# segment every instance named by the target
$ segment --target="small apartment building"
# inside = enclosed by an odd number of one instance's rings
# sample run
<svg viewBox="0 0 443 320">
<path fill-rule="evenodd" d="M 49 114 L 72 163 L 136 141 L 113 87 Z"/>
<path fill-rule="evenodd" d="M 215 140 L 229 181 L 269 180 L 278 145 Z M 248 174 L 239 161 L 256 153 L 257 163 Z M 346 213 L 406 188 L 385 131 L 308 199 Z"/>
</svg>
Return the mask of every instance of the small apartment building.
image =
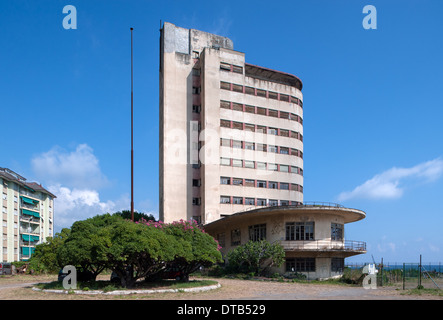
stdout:
<svg viewBox="0 0 443 320">
<path fill-rule="evenodd" d="M 0 254 L 1 262 L 26 261 L 31 257 L 37 244 L 44 242 L 47 237 L 52 237 L 54 228 L 54 202 L 55 196 L 44 188 L 39 184 L 34 182 L 29 182 L 23 177 L 11 170 L 6 168 L 0 168 L 0 194 L 2 197 L 2 228 Z"/>
<path fill-rule="evenodd" d="M 234 50 L 233 42 L 228 38 L 192 29 L 181 28 L 169 23 L 164 23 L 160 38 L 160 90 L 159 94 L 160 114 L 160 188 L 159 196 L 160 220 L 168 222 L 193 219 L 202 224 L 209 233 L 221 241 L 224 253 L 240 244 L 265 238 L 271 242 L 280 241 L 288 256 L 285 265 L 279 272 L 309 272 L 311 277 L 328 277 L 340 272 L 346 256 L 365 252 L 365 243 L 344 240 L 344 224 L 365 218 L 363 211 L 336 206 L 308 206 L 303 199 L 303 84 L 297 76 L 288 73 L 246 63 L 245 53 Z M 314 230 L 307 235 L 300 236 L 300 231 Z M 330 234 L 334 229 L 334 234 L 341 232 L 341 237 Z"/>
</svg>

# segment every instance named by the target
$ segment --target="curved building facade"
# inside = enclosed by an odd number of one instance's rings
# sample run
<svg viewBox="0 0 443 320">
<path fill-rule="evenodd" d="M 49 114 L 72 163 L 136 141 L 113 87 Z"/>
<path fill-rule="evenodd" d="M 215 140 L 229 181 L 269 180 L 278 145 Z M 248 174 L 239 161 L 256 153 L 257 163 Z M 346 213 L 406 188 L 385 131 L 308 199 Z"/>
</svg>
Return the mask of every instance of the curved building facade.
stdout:
<svg viewBox="0 0 443 320">
<path fill-rule="evenodd" d="M 343 266 L 345 257 L 365 252 L 365 243 L 344 240 L 344 224 L 365 218 L 364 212 L 335 205 L 307 205 L 303 199 L 303 84 L 296 75 L 246 63 L 245 53 L 234 50 L 233 42 L 228 38 L 192 29 L 181 28 L 169 23 L 164 23 L 160 39 L 160 189 L 159 198 L 160 220 L 168 222 L 193 219 L 204 225 L 207 230 L 221 242 L 224 253 L 237 246 L 251 240 L 267 239 L 271 242 L 279 241 L 285 249 L 287 257 L 286 262 L 279 272 L 306 272 L 312 277 L 329 277 L 339 273 Z"/>
</svg>

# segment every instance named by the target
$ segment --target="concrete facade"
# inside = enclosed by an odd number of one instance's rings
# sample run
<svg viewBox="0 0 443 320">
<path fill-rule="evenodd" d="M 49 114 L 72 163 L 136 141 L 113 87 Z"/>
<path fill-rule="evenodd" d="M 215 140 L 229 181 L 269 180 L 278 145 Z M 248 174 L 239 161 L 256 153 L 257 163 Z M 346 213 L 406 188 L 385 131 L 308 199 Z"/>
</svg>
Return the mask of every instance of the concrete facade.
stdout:
<svg viewBox="0 0 443 320">
<path fill-rule="evenodd" d="M 25 178 L 6 168 L 0 168 L 0 194 L 2 197 L 2 233 L 0 255 L 2 262 L 8 262 L 28 260 L 31 256 L 36 245 L 45 241 L 47 237 L 52 237 L 54 230 L 54 195 L 35 182 L 28 182 Z"/>
<path fill-rule="evenodd" d="M 185 29 L 165 22 L 160 35 L 160 160 L 160 188 L 159 196 L 160 220 L 167 222 L 193 219 L 205 226 L 206 230 L 221 242 L 223 254 L 246 242 L 265 239 L 272 243 L 279 241 L 286 251 L 286 262 L 277 272 L 284 273 L 305 272 L 309 278 L 328 278 L 342 273 L 345 257 L 365 252 L 365 242 L 344 240 L 344 224 L 364 219 L 365 213 L 359 210 L 345 208 L 339 205 L 321 204 L 309 205 L 303 201 L 303 106 L 302 81 L 294 75 L 246 63 L 244 53 L 234 50 L 232 41 L 228 38 L 192 29 Z"/>
<path fill-rule="evenodd" d="M 160 219 L 166 222 L 182 219 L 194 219 L 204 224 L 218 219 L 224 215 L 257 207 L 303 203 L 303 118 L 301 81 L 295 76 L 245 63 L 245 54 L 234 50 L 232 42 L 226 38 L 191 29 L 184 29 L 165 22 L 161 35 L 160 74 Z"/>
</svg>

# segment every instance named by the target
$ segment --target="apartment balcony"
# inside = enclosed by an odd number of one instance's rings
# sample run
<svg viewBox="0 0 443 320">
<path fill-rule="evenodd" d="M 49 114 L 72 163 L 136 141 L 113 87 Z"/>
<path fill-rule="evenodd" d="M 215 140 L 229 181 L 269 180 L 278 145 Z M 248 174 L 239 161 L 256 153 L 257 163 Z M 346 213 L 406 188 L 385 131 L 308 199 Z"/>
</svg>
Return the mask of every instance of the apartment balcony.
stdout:
<svg viewBox="0 0 443 320">
<path fill-rule="evenodd" d="M 320 240 L 283 240 L 279 241 L 283 247 L 285 251 L 304 252 L 319 252 L 333 252 L 342 253 L 345 255 L 351 255 L 365 253 L 366 251 L 366 243 L 362 241 L 344 240 L 339 241 L 326 239 Z"/>
<path fill-rule="evenodd" d="M 39 227 L 35 228 L 29 227 L 20 226 L 20 234 L 38 235 L 40 235 L 40 229 Z"/>
</svg>

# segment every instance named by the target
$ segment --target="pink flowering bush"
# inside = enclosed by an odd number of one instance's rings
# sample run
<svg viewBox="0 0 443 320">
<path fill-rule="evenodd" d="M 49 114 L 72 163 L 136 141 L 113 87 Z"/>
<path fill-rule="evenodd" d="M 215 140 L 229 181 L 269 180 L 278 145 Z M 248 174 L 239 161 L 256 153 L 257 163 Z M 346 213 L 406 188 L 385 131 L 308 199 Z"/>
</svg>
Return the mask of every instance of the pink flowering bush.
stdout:
<svg viewBox="0 0 443 320">
<path fill-rule="evenodd" d="M 206 233 L 204 229 L 194 220 L 186 221 L 182 219 L 168 224 L 161 221 L 152 221 L 140 220 L 139 223 L 164 231 L 168 236 L 172 236 L 179 244 L 180 247 L 177 251 L 178 253 L 172 261 L 167 262 L 167 267 L 182 271 L 186 276 L 202 267 L 208 267 L 223 260 L 220 251 L 221 248 L 219 244 L 213 237 Z"/>
</svg>

